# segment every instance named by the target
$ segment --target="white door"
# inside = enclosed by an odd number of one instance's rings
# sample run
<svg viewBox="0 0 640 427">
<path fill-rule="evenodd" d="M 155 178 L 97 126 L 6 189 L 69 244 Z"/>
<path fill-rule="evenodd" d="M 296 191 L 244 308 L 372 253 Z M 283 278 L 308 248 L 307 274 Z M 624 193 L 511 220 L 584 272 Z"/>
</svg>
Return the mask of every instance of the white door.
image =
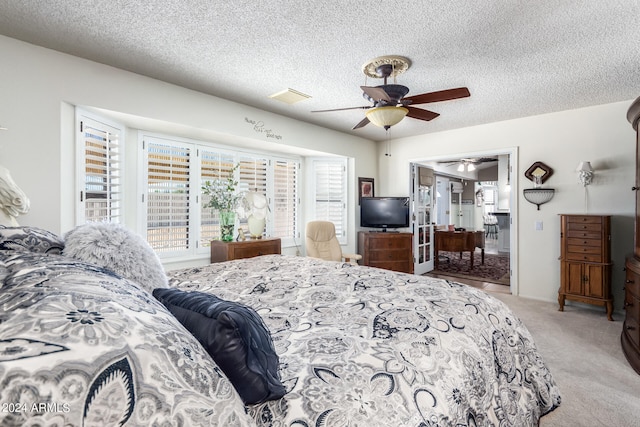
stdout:
<svg viewBox="0 0 640 427">
<path fill-rule="evenodd" d="M 412 192 L 412 219 L 413 241 L 414 265 L 414 274 L 421 275 L 434 269 L 434 258 L 433 235 L 434 231 L 432 214 L 433 194 L 433 171 L 416 164 L 412 164 L 412 175 L 413 179 Z M 423 175 L 421 180 L 420 173 L 422 168 Z M 424 171 L 430 171 L 425 174 Z"/>
</svg>

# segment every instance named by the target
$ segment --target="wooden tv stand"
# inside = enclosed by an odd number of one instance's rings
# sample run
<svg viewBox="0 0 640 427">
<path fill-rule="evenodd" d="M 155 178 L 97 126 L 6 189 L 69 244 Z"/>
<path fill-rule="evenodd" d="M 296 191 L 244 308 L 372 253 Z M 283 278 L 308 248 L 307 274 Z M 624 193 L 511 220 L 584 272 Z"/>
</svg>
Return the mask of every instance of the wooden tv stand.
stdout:
<svg viewBox="0 0 640 427">
<path fill-rule="evenodd" d="M 358 234 L 358 253 L 363 256 L 361 261 L 362 265 L 380 268 L 407 273 L 413 273 L 413 269 L 414 263 L 412 249 L 412 239 L 413 235 L 410 233 L 388 232 L 370 232 L 360 231 Z"/>
</svg>

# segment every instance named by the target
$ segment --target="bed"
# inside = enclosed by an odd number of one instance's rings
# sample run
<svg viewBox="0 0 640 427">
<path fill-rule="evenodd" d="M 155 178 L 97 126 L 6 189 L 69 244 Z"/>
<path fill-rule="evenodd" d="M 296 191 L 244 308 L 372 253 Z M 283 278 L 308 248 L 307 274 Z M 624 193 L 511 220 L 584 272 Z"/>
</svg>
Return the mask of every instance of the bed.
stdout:
<svg viewBox="0 0 640 427">
<path fill-rule="evenodd" d="M 52 244 L 39 236 L 19 246 L 5 229 L 5 242 L 0 248 L 0 425 L 78 426 L 82 425 L 261 426 L 304 427 L 319 426 L 538 426 L 540 417 L 560 406 L 560 392 L 525 326 L 502 302 L 479 290 L 449 281 L 336 262 L 282 255 L 270 255 L 168 272 L 167 282 L 158 287 L 188 294 L 207 294 L 251 308 L 262 319 L 278 358 L 278 376 L 285 392 L 284 396 L 246 405 L 232 382 L 201 343 L 153 293 L 152 284 L 118 274 L 111 265 L 98 265 L 65 254 L 65 240 Z"/>
</svg>

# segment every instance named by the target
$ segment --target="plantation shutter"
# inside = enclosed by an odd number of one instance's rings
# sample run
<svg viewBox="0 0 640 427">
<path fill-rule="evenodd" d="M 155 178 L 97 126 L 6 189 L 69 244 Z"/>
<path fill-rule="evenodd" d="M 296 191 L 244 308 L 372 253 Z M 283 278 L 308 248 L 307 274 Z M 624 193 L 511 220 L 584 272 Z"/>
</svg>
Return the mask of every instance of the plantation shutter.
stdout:
<svg viewBox="0 0 640 427">
<path fill-rule="evenodd" d="M 234 167 L 234 158 L 233 154 L 217 151 L 211 151 L 204 149 L 200 149 L 200 187 L 207 181 L 226 180 Z M 210 247 L 211 240 L 220 240 L 221 236 L 218 211 L 214 208 L 206 207 L 210 200 L 210 196 L 201 193 L 202 198 L 201 203 L 200 237 L 200 247 Z M 200 194 L 200 189 L 197 190 Z"/>
<path fill-rule="evenodd" d="M 346 244 L 347 222 L 346 216 L 347 192 L 346 159 L 314 160 L 315 190 L 315 219 L 329 221 L 334 223 L 336 231 L 336 235 L 341 244 Z"/>
<path fill-rule="evenodd" d="M 164 142 L 159 139 L 147 139 L 146 143 L 147 147 L 147 241 L 158 253 L 178 253 L 188 251 L 190 247 L 191 220 L 189 215 L 191 202 L 190 189 L 191 149 L 186 146 L 182 146 L 173 141 Z"/>
<path fill-rule="evenodd" d="M 264 196 L 267 197 L 267 181 L 268 161 L 266 158 L 254 157 L 244 155 L 240 157 L 239 168 L 239 180 L 238 191 L 242 193 L 248 191 L 255 192 Z M 239 219 L 239 225 L 244 228 L 248 235 L 248 222 L 247 218 L 250 212 L 247 212 L 247 217 L 241 216 Z"/>
<path fill-rule="evenodd" d="M 288 160 L 275 160 L 274 165 L 274 181 L 273 214 L 272 216 L 273 220 L 272 235 L 280 238 L 288 243 L 295 243 L 294 239 L 298 236 L 298 197 L 297 190 L 298 182 L 299 162 Z"/>
<path fill-rule="evenodd" d="M 80 133 L 80 142 L 84 163 L 80 201 L 79 222 L 109 222 L 120 223 L 122 214 L 122 190 L 121 185 L 122 181 L 121 172 L 123 161 L 121 153 L 122 148 L 120 139 L 121 129 L 82 116 L 79 123 Z"/>
</svg>

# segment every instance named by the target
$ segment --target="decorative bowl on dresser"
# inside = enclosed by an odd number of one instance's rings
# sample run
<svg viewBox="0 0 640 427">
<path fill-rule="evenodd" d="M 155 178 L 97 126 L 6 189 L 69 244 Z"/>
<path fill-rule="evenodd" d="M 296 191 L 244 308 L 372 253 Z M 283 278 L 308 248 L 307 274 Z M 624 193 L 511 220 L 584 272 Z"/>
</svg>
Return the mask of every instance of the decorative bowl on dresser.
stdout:
<svg viewBox="0 0 640 427">
<path fill-rule="evenodd" d="M 640 117 L 640 96 L 632 104 L 627 113 L 627 118 L 636 132 L 636 149 L 635 184 L 632 188 L 635 194 L 635 220 L 634 251 L 626 260 L 626 277 L 624 290 L 625 294 L 624 299 L 625 318 L 621 338 L 622 349 L 629 363 L 636 372 L 640 374 L 640 220 L 640 173 L 639 165 L 640 153 L 640 135 L 638 131 L 638 124 Z"/>
</svg>

